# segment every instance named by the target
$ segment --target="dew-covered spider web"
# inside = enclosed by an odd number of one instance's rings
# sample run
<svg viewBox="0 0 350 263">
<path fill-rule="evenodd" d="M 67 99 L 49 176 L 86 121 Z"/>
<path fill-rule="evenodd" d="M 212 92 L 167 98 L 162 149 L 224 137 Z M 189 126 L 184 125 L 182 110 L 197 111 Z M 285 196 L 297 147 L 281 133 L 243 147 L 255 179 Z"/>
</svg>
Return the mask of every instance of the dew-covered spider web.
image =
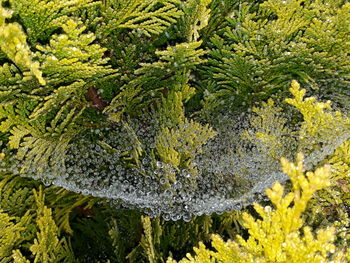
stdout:
<svg viewBox="0 0 350 263">
<path fill-rule="evenodd" d="M 113 203 L 129 208 L 137 208 L 152 216 L 162 215 L 165 220 L 190 220 L 191 216 L 237 210 L 256 201 L 264 199 L 264 191 L 276 181 L 283 182 L 289 178 L 280 169 L 280 158 L 285 157 L 292 161 L 298 152 L 303 152 L 305 156 L 305 170 L 313 169 L 322 162 L 350 137 L 349 120 L 343 115 L 339 119 L 337 113 L 328 113 L 335 117 L 327 123 L 319 123 L 320 128 L 308 133 L 301 114 L 285 102 L 281 109 L 272 103 L 266 103 L 260 108 L 240 114 L 219 114 L 206 121 L 218 134 L 207 143 L 193 161 L 191 169 L 184 169 L 156 160 L 153 154 L 156 122 L 150 118 L 135 120 L 108 127 L 85 130 L 73 139 L 59 167 L 46 167 L 44 170 L 33 165 L 22 174 L 21 169 L 23 161 L 18 160 L 3 169 L 19 174 L 41 180 L 47 185 L 53 184 L 75 192 L 80 192 L 85 195 L 90 194 L 97 197 L 106 197 Z M 133 150 L 137 145 L 143 149 L 138 163 L 127 162 L 133 155 Z M 169 180 L 169 173 L 174 180 Z"/>
</svg>

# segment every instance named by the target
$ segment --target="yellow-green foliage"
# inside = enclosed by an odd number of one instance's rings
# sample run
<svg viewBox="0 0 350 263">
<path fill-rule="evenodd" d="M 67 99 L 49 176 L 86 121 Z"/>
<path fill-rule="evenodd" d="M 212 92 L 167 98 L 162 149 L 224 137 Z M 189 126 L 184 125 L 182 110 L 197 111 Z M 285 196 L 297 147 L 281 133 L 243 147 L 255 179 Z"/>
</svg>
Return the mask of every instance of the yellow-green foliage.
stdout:
<svg viewBox="0 0 350 263">
<path fill-rule="evenodd" d="M 181 92 L 173 92 L 172 90 L 166 99 L 163 99 L 163 103 L 164 107 L 160 110 L 159 118 L 160 124 L 160 131 L 155 140 L 155 148 L 160 159 L 163 162 L 179 168 L 191 169 L 195 176 L 196 171 L 192 163 L 195 157 L 202 152 L 202 147 L 207 141 L 215 136 L 216 132 L 211 128 L 208 125 L 204 126 L 191 120 L 185 118 L 182 100 L 183 97 Z M 174 181 L 175 179 L 171 174 L 169 180 Z"/>
<path fill-rule="evenodd" d="M 211 10 L 208 7 L 213 0 L 189 0 L 184 4 L 183 8 L 184 12 L 184 16 L 180 20 L 178 23 L 180 28 L 180 31 L 183 35 L 179 37 L 184 37 L 187 42 L 193 42 L 197 41 L 200 37 L 199 31 L 206 27 L 208 24 L 209 19 Z"/>
<path fill-rule="evenodd" d="M 348 116 L 337 111 L 332 110 L 330 101 L 323 103 L 317 101 L 315 97 L 305 97 L 306 89 L 300 89 L 300 85 L 295 81 L 293 81 L 290 90 L 294 97 L 284 100 L 289 104 L 293 105 L 301 114 L 300 127 L 296 130 L 290 129 L 287 124 L 287 119 L 280 114 L 282 110 L 271 99 L 266 103 L 262 103 L 262 107 L 252 109 L 257 115 L 252 117 L 250 123 L 253 128 L 252 130 L 245 131 L 243 138 L 249 140 L 257 146 L 259 151 L 266 152 L 266 155 L 273 157 L 272 161 L 291 152 L 295 148 L 306 153 L 315 153 L 312 158 L 316 160 L 321 164 L 327 164 L 331 165 L 331 185 L 316 193 L 309 203 L 308 208 L 303 217 L 308 225 L 314 229 L 325 227 L 334 226 L 337 239 L 336 244 L 340 247 L 348 246 L 350 240 L 348 236 L 350 218 L 347 210 L 350 203 L 349 198 L 349 182 L 350 178 L 349 169 L 349 155 L 350 147 L 348 138 L 350 129 L 350 122 Z M 319 149 L 328 144 L 330 151 L 325 155 L 321 156 Z"/>
<path fill-rule="evenodd" d="M 335 180 L 342 179 L 346 179 L 349 183 L 350 179 L 350 173 L 349 175 L 350 167 L 350 140 L 348 140 L 339 147 L 336 150 L 333 155 L 329 158 L 329 162 L 332 166 L 332 176 Z M 344 189 L 345 193 L 350 191 L 350 189 Z"/>
<path fill-rule="evenodd" d="M 222 218 L 217 216 L 206 216 L 193 217 L 192 220 L 187 222 L 181 221 L 174 222 L 162 219 L 161 217 L 153 218 L 142 216 L 137 220 L 142 223 L 143 231 L 139 245 L 135 247 L 131 253 L 127 257 L 127 261 L 136 263 L 145 262 L 166 262 L 166 258 L 173 255 L 178 257 L 185 252 L 187 252 L 188 248 L 199 241 L 210 241 L 210 235 L 218 225 Z M 114 227 L 109 232 L 113 234 L 114 244 L 115 248 L 123 246 L 122 245 L 123 236 L 118 236 L 123 233 L 123 229 L 118 229 Z M 228 215 L 227 213 L 226 217 L 237 218 L 235 215 Z M 126 259 L 120 258 L 119 262 L 124 262 Z M 130 231 L 129 226 L 125 225 L 126 228 Z M 230 229 L 231 226 L 227 228 Z"/>
<path fill-rule="evenodd" d="M 145 255 L 147 255 L 148 260 L 150 263 L 154 263 L 158 262 L 157 259 L 157 255 L 155 251 L 154 244 L 159 242 L 159 240 L 153 240 L 153 236 L 152 229 L 151 221 L 149 217 L 144 217 L 142 216 L 141 218 L 144 230 L 144 235 L 142 236 L 141 243 L 140 243 L 144 251 Z"/>
<path fill-rule="evenodd" d="M 196 155 L 202 152 L 201 147 L 210 139 L 214 137 L 216 133 L 208 126 L 203 126 L 198 123 L 191 121 L 185 120 L 184 122 L 179 124 L 178 127 L 173 129 L 163 128 L 160 133 L 157 137 L 155 146 L 157 150 L 160 157 L 161 161 L 168 163 L 176 167 L 189 168 L 191 167 L 191 163 Z"/>
<path fill-rule="evenodd" d="M 175 72 L 180 67 L 179 73 L 185 73 L 180 69 L 186 68 L 187 70 L 192 69 L 197 65 L 204 63 L 206 61 L 200 57 L 207 53 L 203 49 L 199 49 L 202 43 L 201 41 L 191 41 L 193 42 L 182 43 L 177 45 L 173 47 L 169 47 L 163 51 L 157 51 L 156 54 L 159 55 L 162 62 L 158 63 L 151 64 L 155 67 L 164 67 L 171 66 Z"/>
<path fill-rule="evenodd" d="M 92 81 L 115 72 L 110 66 L 105 65 L 109 59 L 103 56 L 106 49 L 95 43 L 96 37 L 93 33 L 87 32 L 87 28 L 79 18 L 72 16 L 75 11 L 94 7 L 99 3 L 91 0 L 60 0 L 50 1 L 46 0 L 26 1 L 20 0 L 16 1 L 7 1 L 10 11 L 2 7 L 3 1 L 1 1 L 1 28 L 0 33 L 4 41 L 0 43 L 2 52 L 16 65 L 5 63 L 1 69 L 0 85 L 1 93 L 1 131 L 12 135 L 7 136 L 9 149 L 17 149 L 17 159 L 24 161 L 21 171 L 26 171 L 33 165 L 37 165 L 43 171 L 50 163 L 59 167 L 64 159 L 67 146 L 74 135 L 81 131 L 81 126 L 75 124 L 92 102 L 87 100 L 87 90 L 93 85 Z M 19 23 L 5 23 L 13 15 Z M 36 77 L 37 81 L 33 80 L 27 71 Z M 34 46 L 37 51 L 33 54 L 30 49 Z M 32 63 L 32 57 L 38 61 Z M 39 62 L 42 66 L 39 71 Z M 51 34 L 56 30 L 56 34 Z"/>
<path fill-rule="evenodd" d="M 23 240 L 21 236 L 26 228 L 31 218 L 27 212 L 22 218 L 11 217 L 5 212 L 0 210 L 0 227 L 1 231 L 0 240 L 0 259 L 2 263 L 11 262 L 12 250 L 20 245 Z"/>
<path fill-rule="evenodd" d="M 81 9 L 96 5 L 97 3 L 92 0 L 34 0 L 30 1 L 24 0 L 10 0 L 11 7 L 15 13 L 20 14 L 22 23 L 26 27 L 29 38 L 32 43 L 36 43 L 38 39 L 45 40 L 49 37 L 52 32 L 63 25 L 67 19 L 67 16 L 71 14 L 75 11 Z"/>
<path fill-rule="evenodd" d="M 65 239 L 65 238 L 59 240 L 58 235 L 58 228 L 52 218 L 52 211 L 44 205 L 44 195 L 41 188 L 38 194 L 34 189 L 34 195 L 36 203 L 37 209 L 37 214 L 36 223 L 38 227 L 37 237 L 34 241 L 34 244 L 30 247 L 30 251 L 32 252 L 35 257 L 34 262 L 41 262 L 45 263 L 58 262 L 71 262 L 74 258 L 67 258 L 67 255 L 72 254 L 69 245 Z"/>
<path fill-rule="evenodd" d="M 350 262 L 350 250 L 346 256 L 342 249 L 350 244 L 349 233 L 350 179 L 350 143 L 349 139 L 350 121 L 347 115 L 332 110 L 330 102 L 319 102 L 313 97 L 305 97 L 306 93 L 295 80 L 290 90 L 294 98 L 285 100 L 302 114 L 297 114 L 287 105 L 278 104 L 292 79 L 296 79 L 312 92 L 335 98 L 337 105 L 348 104 L 350 33 L 350 4 L 343 0 L 266 0 L 262 1 L 206 0 L 0 0 L 0 142 L 2 165 L 17 172 L 47 181 L 52 176 L 56 176 L 55 168 L 64 168 L 65 156 L 74 139 L 80 140 L 86 131 L 87 139 L 120 157 L 113 165 L 84 162 L 91 184 L 101 189 L 126 174 L 124 182 L 133 184 L 132 176 L 138 173 L 158 180 L 173 188 L 174 211 L 183 207 L 187 214 L 168 214 L 162 206 L 152 209 L 153 202 L 144 206 L 150 212 L 164 212 L 164 219 L 143 217 L 139 211 L 118 213 L 109 207 L 100 206 L 98 212 L 87 211 L 98 199 L 54 187 L 40 188 L 40 184 L 8 173 L 0 173 L 0 262 L 75 262 L 69 240 L 84 263 L 110 258 L 111 262 L 164 262 L 173 255 L 180 259 L 186 249 L 201 241 L 195 253 L 180 262 L 312 262 Z M 186 189 L 195 190 L 198 171 L 194 161 L 207 142 L 217 134 L 213 129 L 187 117 L 197 116 L 204 103 L 203 115 L 210 116 L 211 109 L 218 107 L 230 114 L 240 106 L 252 108 L 251 129 L 236 140 L 248 140 L 253 149 L 268 157 L 262 166 L 274 165 L 282 156 L 289 158 L 297 150 L 306 154 L 307 164 L 327 165 L 313 172 L 304 172 L 300 154 L 295 165 L 282 158 L 283 171 L 290 176 L 293 185 L 290 193 L 279 182 L 266 192 L 274 207 L 255 204 L 256 214 L 233 212 L 222 217 L 216 215 L 191 218 L 193 209 L 181 192 L 173 182 L 186 173 Z M 119 124 L 126 133 L 120 137 L 123 144 L 122 151 L 99 140 L 110 127 L 118 132 Z M 67 175 L 62 180 L 74 180 L 75 185 L 83 188 L 88 186 L 63 169 L 57 169 Z M 238 225 L 243 223 L 250 236 L 236 236 Z M 149 191 L 141 185 L 135 193 L 137 200 Z M 89 245 L 99 243 L 115 251 L 99 251 L 99 247 Z M 210 233 L 221 234 L 212 236 L 212 251 L 204 246 L 210 241 Z M 110 177 L 109 169 L 115 169 L 121 172 Z M 108 224 L 111 220 L 114 224 L 108 236 Z M 285 118 L 284 110 L 289 110 L 291 119 Z M 215 187 L 207 193 L 213 198 Z M 20 161 L 12 166 L 15 156 Z M 89 173 L 96 166 L 99 172 Z M 94 260 L 87 258 L 95 252 Z M 234 241 L 223 241 L 227 236 Z M 317 156 L 323 150 L 326 154 Z"/>
<path fill-rule="evenodd" d="M 14 262 L 17 263 L 30 263 L 30 261 L 25 258 L 21 253 L 19 250 L 14 250 L 12 255 L 13 259 Z"/>
<path fill-rule="evenodd" d="M 341 132 L 343 127 L 339 125 L 345 125 L 350 128 L 350 119 L 342 116 L 342 114 L 338 111 L 332 113 L 331 104 L 330 100 L 325 103 L 317 102 L 315 97 L 304 98 L 306 91 L 305 89 L 300 89 L 300 86 L 297 81 L 293 80 L 291 86 L 290 91 L 294 96 L 293 100 L 289 98 L 285 101 L 298 109 L 303 116 L 303 123 L 301 128 L 300 139 L 309 139 L 309 136 L 316 136 L 316 135 L 324 137 L 329 136 L 337 136 Z"/>
<path fill-rule="evenodd" d="M 0 1 L 0 39 L 1 37 L 0 45 L 1 51 L 20 68 L 23 72 L 27 79 L 31 77 L 25 70 L 29 70 L 31 74 L 35 76 L 38 80 L 41 85 L 45 85 L 46 83 L 42 76 L 42 73 L 39 68 L 40 67 L 38 62 L 32 62 L 32 54 L 26 40 L 27 39 L 26 35 L 23 31 L 21 26 L 17 23 L 6 23 L 6 19 L 12 18 L 12 13 L 1 6 L 3 1 Z"/>
<path fill-rule="evenodd" d="M 86 100 L 87 84 L 87 79 L 94 78 L 98 78 L 114 72 L 109 66 L 104 66 L 108 60 L 102 57 L 106 49 L 97 44 L 93 43 L 96 38 L 93 33 L 84 33 L 86 28 L 81 21 L 76 21 L 73 19 L 69 19 L 61 26 L 64 34 L 52 35 L 49 45 L 38 45 L 36 48 L 42 52 L 37 54 L 40 61 L 44 61 L 42 69 L 44 74 L 49 78 L 48 83 L 51 87 L 44 90 L 36 90 L 37 94 L 45 95 L 43 102 L 41 102 L 30 117 L 34 118 L 54 110 L 58 106 L 66 106 L 71 107 L 76 104 L 89 105 Z M 59 85 L 53 90 L 54 85 Z"/>
<path fill-rule="evenodd" d="M 330 154 L 349 138 L 350 134 L 350 118 L 338 111 L 333 110 L 330 101 L 324 102 L 317 101 L 315 97 L 305 97 L 306 89 L 301 89 L 298 81 L 292 81 L 290 91 L 294 98 L 285 98 L 285 102 L 295 107 L 295 109 L 301 113 L 300 117 L 292 111 L 295 117 L 292 121 L 286 114 L 283 114 L 283 108 L 270 98 L 267 102 L 262 102 L 260 107 L 252 107 L 253 114 L 250 118 L 250 129 L 244 131 L 242 135 L 242 140 L 247 140 L 251 143 L 256 146 L 259 151 L 272 158 L 272 162 L 284 157 L 290 156 L 295 150 L 308 154 L 307 158 L 313 158 L 321 161 L 326 158 L 326 155 Z M 331 151 L 322 157 L 319 151 L 327 145 Z M 342 146 L 335 155 L 342 159 L 347 157 L 340 157 L 339 154 L 343 154 L 348 151 Z M 340 163 L 333 159 L 333 163 L 337 162 L 339 166 Z M 317 153 L 311 157 L 310 153 Z M 297 121 L 299 125 L 294 125 Z M 346 169 L 346 166 L 340 169 Z"/>
<path fill-rule="evenodd" d="M 305 211 L 307 203 L 316 191 L 330 185 L 330 166 L 326 166 L 319 168 L 314 172 L 304 172 L 303 167 L 303 156 L 299 153 L 296 164 L 292 163 L 282 158 L 281 163 L 284 172 L 289 175 L 293 185 L 291 193 L 284 193 L 284 187 L 277 181 L 272 188 L 265 191 L 275 208 L 268 206 L 264 207 L 256 203 L 254 207 L 260 218 L 259 220 L 247 213 L 243 214 L 244 225 L 249 232 L 249 236 L 247 240 L 240 236 L 237 236 L 237 240 L 224 242 L 219 236 L 213 236 L 212 244 L 216 251 L 210 251 L 202 244 L 195 250 L 196 256 L 187 255 L 188 259 L 184 259 L 180 261 L 181 263 L 190 262 L 303 262 L 325 262 L 332 257 L 333 262 L 344 262 L 345 258 L 343 251 L 338 251 L 333 243 L 335 236 L 333 227 L 319 230 L 315 236 L 309 227 L 303 227 L 302 213 Z M 169 259 L 168 262 L 176 262 Z"/>
<path fill-rule="evenodd" d="M 1 211 L 0 216 L 0 223 L 2 231 L 0 238 L 0 258 L 1 262 L 30 262 L 21 253 L 29 248 L 32 254 L 31 259 L 35 262 L 45 263 L 58 262 L 73 262 L 74 260 L 72 251 L 69 244 L 65 238 L 59 238 L 59 230 L 52 217 L 52 210 L 45 206 L 44 201 L 44 194 L 41 187 L 37 193 L 35 189 L 33 189 L 33 193 L 36 205 L 32 209 L 28 211 L 21 217 L 11 217 L 7 214 Z M 32 242 L 33 236 L 36 232 L 36 236 Z"/>
<path fill-rule="evenodd" d="M 182 123 L 185 121 L 186 117 L 185 118 L 185 113 L 183 105 L 183 100 L 184 100 L 182 92 L 170 92 L 166 98 L 162 98 L 162 104 L 157 115 L 159 121 L 162 126 L 170 128 L 176 127 L 177 124 Z"/>
<path fill-rule="evenodd" d="M 350 243 L 349 229 L 350 223 L 350 213 L 349 215 L 350 200 L 350 141 L 348 140 L 338 147 L 332 155 L 327 158 L 324 162 L 331 164 L 331 186 L 324 189 L 316 193 L 315 197 L 309 203 L 307 212 L 305 216 L 306 223 L 314 228 L 319 227 L 324 227 L 332 225 L 336 226 L 337 246 L 340 247 L 349 247 Z"/>
<path fill-rule="evenodd" d="M 128 1 L 106 0 L 103 4 L 103 12 L 102 14 L 105 19 L 99 30 L 101 34 L 105 36 L 118 30 L 125 29 L 132 29 L 136 30 L 140 33 L 149 36 L 152 34 L 159 34 L 164 31 L 165 28 L 176 22 L 176 19 L 183 13 L 175 6 L 181 1 L 177 0 L 167 0 L 163 1 L 157 0 L 142 0 Z"/>
<path fill-rule="evenodd" d="M 142 85 L 147 89 L 155 90 L 157 88 L 181 90 L 185 87 L 189 79 L 190 70 L 194 69 L 199 65 L 207 61 L 202 57 L 207 53 L 200 47 L 202 43 L 201 41 L 195 41 L 193 42 L 187 42 L 167 47 L 167 49 L 162 51 L 156 51 L 156 53 L 159 57 L 159 61 L 152 63 L 142 63 L 141 68 L 136 70 L 135 73 L 141 76 L 128 85 Z M 155 85 L 150 87 L 147 85 Z M 188 97 L 185 96 L 184 99 Z"/>
<path fill-rule="evenodd" d="M 20 124 L 11 130 L 11 135 L 9 138 L 9 146 L 13 149 L 18 149 L 17 155 L 16 155 L 19 160 L 24 160 L 23 166 L 21 168 L 21 172 L 25 172 L 33 165 L 37 165 L 39 171 L 42 171 L 50 165 L 54 167 L 59 167 L 64 160 L 65 152 L 71 139 L 81 128 L 79 129 L 74 122 L 80 115 L 82 111 L 78 112 L 77 113 L 74 107 L 68 114 L 64 120 L 60 120 L 60 114 L 56 115 L 54 121 L 53 119 L 49 128 L 43 129 L 44 122 L 36 121 L 26 125 Z M 20 143 L 23 139 L 25 142 Z"/>
<path fill-rule="evenodd" d="M 257 146 L 260 151 L 266 154 L 266 156 L 271 156 L 274 161 L 279 160 L 282 156 L 286 156 L 289 150 L 288 148 L 293 142 L 293 130 L 286 125 L 286 119 L 280 113 L 284 110 L 280 107 L 276 106 L 274 101 L 270 99 L 265 103 L 264 101 L 260 107 L 253 107 L 252 111 L 256 114 L 251 117 L 250 121 L 251 129 L 243 131 L 243 139 L 248 140 Z M 281 136 L 282 134 L 284 135 L 288 134 L 290 136 Z"/>
<path fill-rule="evenodd" d="M 282 114 L 283 109 L 270 99 L 267 103 L 263 102 L 261 108 L 253 107 L 254 114 L 250 119 L 250 124 L 252 129 L 244 131 L 243 135 L 243 139 L 248 140 L 256 146 L 258 150 L 267 156 L 271 156 L 273 161 L 282 156 L 286 156 L 296 150 L 309 154 L 306 156 L 315 163 L 315 159 L 320 164 L 327 164 L 331 165 L 331 185 L 315 194 L 315 196 L 308 205 L 308 209 L 304 216 L 307 223 L 314 228 L 329 226 L 334 223 L 336 228 L 338 245 L 345 246 L 349 241 L 348 234 L 349 215 L 347 211 L 349 204 L 349 182 L 350 178 L 349 169 L 349 158 L 350 146 L 349 142 L 350 120 L 345 111 L 345 115 L 332 109 L 330 100 L 324 103 L 319 101 L 314 97 L 305 97 L 306 89 L 300 89 L 299 82 L 293 81 L 290 90 L 294 97 L 284 100 L 289 104 L 295 107 L 301 114 L 301 117 L 295 114 L 293 119 L 288 120 L 288 116 Z M 322 153 L 322 149 L 327 149 L 326 154 Z M 299 125 L 295 126 L 296 121 Z"/>
<path fill-rule="evenodd" d="M 38 189 L 39 183 L 35 181 L 11 174 L 5 173 L 0 173 L 0 209 L 10 212 L 11 216 L 21 217 L 35 205 L 35 198 L 32 190 Z M 54 214 L 54 218 L 58 225 L 59 229 L 71 234 L 73 233 L 70 224 L 70 214 L 73 209 L 79 206 L 83 206 L 90 209 L 98 199 L 92 198 L 90 195 L 86 196 L 65 190 L 65 189 L 53 186 L 44 188 L 46 200 L 50 205 L 50 207 L 55 207 Z"/>
<path fill-rule="evenodd" d="M 69 240 L 64 237 L 65 233 L 74 234 L 70 224 L 73 209 L 79 206 L 91 208 L 97 199 L 92 200 L 91 196 L 85 196 L 67 191 L 54 186 L 44 188 L 37 182 L 10 174 L 0 173 L 0 229 L 4 230 L 0 236 L 0 262 L 12 262 L 12 257 L 15 262 L 27 262 L 23 255 L 33 255 L 27 259 L 37 262 L 70 262 L 74 262 L 73 255 L 70 247 Z M 47 206 L 54 207 L 53 210 Z"/>
</svg>

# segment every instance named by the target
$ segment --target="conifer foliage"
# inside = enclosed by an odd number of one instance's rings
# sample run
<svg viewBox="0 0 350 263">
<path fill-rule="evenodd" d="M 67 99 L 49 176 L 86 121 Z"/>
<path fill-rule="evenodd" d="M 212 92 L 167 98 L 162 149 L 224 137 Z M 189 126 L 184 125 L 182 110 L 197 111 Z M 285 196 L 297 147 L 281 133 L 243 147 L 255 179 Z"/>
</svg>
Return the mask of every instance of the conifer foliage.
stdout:
<svg viewBox="0 0 350 263">
<path fill-rule="evenodd" d="M 338 262 L 350 261 L 350 114 L 350 4 L 343 0 L 7 0 L 0 1 L 0 262 L 153 262 Z M 185 255 L 194 247 L 194 253 Z"/>
<path fill-rule="evenodd" d="M 349 59 L 349 4 L 344 1 L 307 1 L 303 0 L 287 1 L 272 0 L 257 4 L 241 1 L 239 9 L 232 12 L 225 27 L 212 37 L 209 62 L 205 74 L 210 88 L 206 98 L 206 102 L 209 108 L 214 107 L 220 103 L 233 108 L 245 103 L 250 104 L 278 93 L 286 91 L 285 87 L 294 79 L 312 89 L 321 91 L 324 97 L 327 92 L 349 95 Z M 339 103 L 346 103 L 346 99 L 341 94 Z"/>
<path fill-rule="evenodd" d="M 271 189 L 267 189 L 266 193 L 275 208 L 255 204 L 254 208 L 259 215 L 261 219 L 256 219 L 252 216 L 246 213 L 243 214 L 244 225 L 247 229 L 250 237 L 246 240 L 240 236 L 237 236 L 237 243 L 232 241 L 225 242 L 218 236 L 212 236 L 212 244 L 216 251 L 207 251 L 202 242 L 195 250 L 197 255 L 193 257 L 188 254 L 188 259 L 184 259 L 179 262 L 189 262 L 326 262 L 326 260 L 332 258 L 333 262 L 342 262 L 346 261 L 346 255 L 340 251 L 336 253 L 336 247 L 332 243 L 335 238 L 333 228 L 324 229 L 318 231 L 316 239 L 313 235 L 310 228 L 306 227 L 301 230 L 303 223 L 300 215 L 305 211 L 306 205 L 311 198 L 314 192 L 329 185 L 330 170 L 329 166 L 318 168 L 314 173 L 310 172 L 303 174 L 303 157 L 300 153 L 297 158 L 297 164 L 289 163 L 285 158 L 281 160 L 282 165 L 284 172 L 290 176 L 292 184 L 292 192 L 285 195 L 283 186 L 277 182 Z M 172 259 L 167 262 L 175 262 Z"/>
</svg>

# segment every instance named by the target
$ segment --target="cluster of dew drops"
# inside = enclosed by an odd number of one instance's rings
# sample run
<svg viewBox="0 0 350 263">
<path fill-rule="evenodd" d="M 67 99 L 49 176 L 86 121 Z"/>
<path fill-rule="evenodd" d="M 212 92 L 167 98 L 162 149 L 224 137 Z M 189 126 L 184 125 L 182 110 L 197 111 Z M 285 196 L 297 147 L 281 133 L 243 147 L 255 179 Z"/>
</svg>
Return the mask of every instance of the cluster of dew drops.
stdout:
<svg viewBox="0 0 350 263">
<path fill-rule="evenodd" d="M 150 216 L 162 215 L 165 220 L 181 220 L 190 221 L 192 216 L 238 210 L 247 205 L 265 198 L 264 193 L 266 188 L 271 186 L 276 181 L 283 181 L 289 179 L 281 170 L 279 161 L 273 160 L 256 146 L 241 140 L 241 131 L 249 129 L 249 117 L 242 115 L 242 117 L 222 115 L 212 125 L 219 135 L 204 146 L 203 151 L 194 161 L 193 165 L 198 172 L 195 176 L 189 169 L 180 169 L 154 159 L 150 153 L 154 146 L 154 140 L 156 133 L 154 123 L 142 121 L 131 124 L 132 134 L 123 126 L 93 129 L 83 133 L 75 139 L 68 149 L 64 163 L 58 167 L 51 167 L 43 171 L 32 167 L 22 175 L 42 180 L 46 185 L 53 184 L 75 192 L 79 192 L 85 195 L 90 194 L 97 197 L 105 197 L 113 204 L 129 208 L 135 208 L 140 209 Z M 132 161 L 132 153 L 136 144 L 141 146 L 143 154 L 137 164 Z M 10 169 L 13 173 L 20 173 L 21 161 L 13 163 Z M 330 152 L 338 145 L 328 146 Z M 168 174 L 172 174 L 174 179 L 169 179 Z"/>
</svg>

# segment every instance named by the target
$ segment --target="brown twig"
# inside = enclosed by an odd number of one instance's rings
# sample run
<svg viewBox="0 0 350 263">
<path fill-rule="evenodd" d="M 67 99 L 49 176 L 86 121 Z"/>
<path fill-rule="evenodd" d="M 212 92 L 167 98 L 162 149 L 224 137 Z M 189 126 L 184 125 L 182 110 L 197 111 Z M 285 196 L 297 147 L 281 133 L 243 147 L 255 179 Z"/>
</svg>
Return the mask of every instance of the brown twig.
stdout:
<svg viewBox="0 0 350 263">
<path fill-rule="evenodd" d="M 96 110 L 103 111 L 108 105 L 108 103 L 101 98 L 97 92 L 95 88 L 96 87 L 90 87 L 87 92 L 87 97 L 92 103 L 92 107 L 98 109 Z"/>
</svg>

